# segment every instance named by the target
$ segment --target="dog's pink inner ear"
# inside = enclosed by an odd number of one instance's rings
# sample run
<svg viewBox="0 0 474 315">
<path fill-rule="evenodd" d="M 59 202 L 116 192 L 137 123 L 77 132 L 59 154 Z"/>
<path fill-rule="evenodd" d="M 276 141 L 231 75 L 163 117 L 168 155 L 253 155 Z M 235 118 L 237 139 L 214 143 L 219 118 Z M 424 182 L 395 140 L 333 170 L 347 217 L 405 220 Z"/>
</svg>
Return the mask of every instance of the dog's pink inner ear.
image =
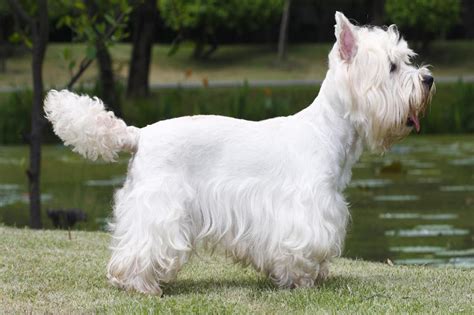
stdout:
<svg viewBox="0 0 474 315">
<path fill-rule="evenodd" d="M 343 22 L 341 28 L 339 36 L 339 49 L 341 57 L 344 61 L 350 62 L 356 54 L 357 48 L 356 38 L 354 33 L 350 26 Z"/>
</svg>

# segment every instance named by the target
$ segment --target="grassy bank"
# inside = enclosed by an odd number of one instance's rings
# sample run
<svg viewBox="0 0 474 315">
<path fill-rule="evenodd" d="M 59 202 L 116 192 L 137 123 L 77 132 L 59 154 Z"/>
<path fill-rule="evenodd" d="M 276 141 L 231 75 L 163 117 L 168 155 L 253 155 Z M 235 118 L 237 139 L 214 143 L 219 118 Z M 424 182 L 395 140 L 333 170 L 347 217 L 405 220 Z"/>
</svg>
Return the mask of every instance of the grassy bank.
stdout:
<svg viewBox="0 0 474 315">
<path fill-rule="evenodd" d="M 165 119 L 187 115 L 208 114 L 222 115 L 253 120 L 260 120 L 272 117 L 290 115 L 297 112 L 310 104 L 317 94 L 319 87 L 315 86 L 270 87 L 252 87 L 244 86 L 233 88 L 205 88 L 183 89 L 178 88 L 153 91 L 151 97 L 146 99 L 123 100 L 123 110 L 125 121 L 130 124 L 140 127 Z M 474 132 L 474 83 L 446 83 L 437 85 L 437 91 L 431 107 L 422 123 L 422 132 L 430 134 L 443 133 L 454 134 Z M 0 93 L 0 144 L 8 144 L 23 143 L 21 134 L 26 134 L 30 127 L 29 123 L 32 94 L 29 90 L 24 92 Z M 46 132 L 46 142 L 52 142 L 57 141 L 49 128 Z M 93 91 L 85 91 L 94 95 Z"/>
<path fill-rule="evenodd" d="M 293 44 L 289 46 L 288 61 L 283 64 L 276 64 L 276 50 L 274 45 L 222 45 L 209 60 L 195 60 L 191 58 L 193 46 L 184 44 L 174 56 L 167 56 L 170 49 L 170 45 L 154 45 L 153 50 L 150 73 L 150 82 L 173 82 L 186 80 L 199 82 L 204 78 L 211 80 L 261 80 L 276 79 L 280 80 L 297 79 L 323 79 L 327 69 L 327 55 L 333 43 Z M 474 46 L 472 41 L 436 41 L 431 45 L 431 50 L 419 58 L 419 63 L 431 64 L 435 76 L 474 74 L 474 68 Z M 68 67 L 70 60 L 64 60 L 64 50 L 69 48 L 69 55 L 78 64 L 85 55 L 85 45 L 81 44 L 50 43 L 47 49 L 44 66 L 44 78 L 46 86 L 64 86 L 70 77 Z M 7 71 L 0 74 L 0 86 L 31 86 L 31 55 L 26 54 L 7 59 Z M 131 44 L 117 44 L 111 48 L 114 65 L 117 75 L 123 78 L 127 78 L 131 48 Z M 97 76 L 97 68 L 94 64 L 81 78 L 81 82 L 93 82 Z"/>
<path fill-rule="evenodd" d="M 163 298 L 120 291 L 109 286 L 104 275 L 108 254 L 107 246 L 109 235 L 99 232 L 73 232 L 73 238 L 70 242 L 65 231 L 37 231 L 0 227 L 0 313 L 91 313 L 95 312 L 190 313 L 348 313 L 473 313 L 474 270 L 447 268 L 395 267 L 382 264 L 342 259 L 335 260 L 329 280 L 316 289 L 277 290 L 263 277 L 250 269 L 234 265 L 220 254 L 209 255 L 205 253 L 200 257 L 195 257 L 185 266 L 175 283 L 165 287 Z"/>
</svg>

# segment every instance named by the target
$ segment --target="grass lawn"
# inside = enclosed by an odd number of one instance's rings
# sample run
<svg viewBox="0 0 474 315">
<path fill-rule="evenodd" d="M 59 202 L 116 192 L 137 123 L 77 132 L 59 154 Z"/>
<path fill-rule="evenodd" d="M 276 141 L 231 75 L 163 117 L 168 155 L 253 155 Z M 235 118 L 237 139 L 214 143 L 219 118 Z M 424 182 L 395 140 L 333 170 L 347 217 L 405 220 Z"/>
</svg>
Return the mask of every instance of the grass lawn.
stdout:
<svg viewBox="0 0 474 315">
<path fill-rule="evenodd" d="M 110 236 L 101 232 L 73 232 L 73 241 L 68 240 L 66 231 L 38 231 L 0 227 L 0 313 L 85 313 L 102 312 L 137 313 L 278 313 L 282 314 L 293 313 L 436 313 L 445 314 L 449 312 L 472 314 L 474 310 L 474 270 L 448 268 L 394 267 L 378 263 L 337 259 L 333 265 L 329 280 L 316 289 L 276 290 L 269 281 L 251 269 L 232 264 L 230 260 L 219 254 L 196 256 L 180 273 L 176 282 L 164 288 L 165 295 L 161 298 L 117 290 L 108 285 L 105 278 L 105 268 L 109 253 L 106 247 Z"/>
<path fill-rule="evenodd" d="M 280 66 L 275 63 L 276 55 L 275 49 L 270 45 L 223 45 L 208 61 L 197 61 L 190 58 L 192 50 L 192 45 L 183 45 L 177 53 L 171 57 L 167 56 L 169 45 L 155 45 L 153 51 L 150 79 L 152 83 L 185 81 L 201 81 L 205 78 L 212 81 L 217 80 L 271 80 L 306 79 L 323 79 L 327 69 L 327 55 L 333 43 L 320 43 L 318 44 L 295 44 L 289 46 L 288 61 Z M 432 65 L 435 76 L 474 74 L 474 46 L 472 41 L 440 41 L 433 43 L 430 54 L 419 59 Z M 53 43 L 48 46 L 44 67 L 44 79 L 47 86 L 64 86 L 70 77 L 67 67 L 68 63 L 62 56 L 65 48 L 70 47 L 72 58 L 77 60 L 77 65 L 85 53 L 85 46 L 81 44 L 65 44 Z M 7 60 L 7 72 L 0 74 L 0 86 L 31 86 L 31 75 L 30 54 L 25 54 Z M 127 44 L 119 44 L 111 47 L 116 73 L 124 80 L 128 74 L 128 64 L 131 53 L 131 46 Z M 92 66 L 82 77 L 82 82 L 92 82 L 96 75 L 96 67 Z"/>
</svg>

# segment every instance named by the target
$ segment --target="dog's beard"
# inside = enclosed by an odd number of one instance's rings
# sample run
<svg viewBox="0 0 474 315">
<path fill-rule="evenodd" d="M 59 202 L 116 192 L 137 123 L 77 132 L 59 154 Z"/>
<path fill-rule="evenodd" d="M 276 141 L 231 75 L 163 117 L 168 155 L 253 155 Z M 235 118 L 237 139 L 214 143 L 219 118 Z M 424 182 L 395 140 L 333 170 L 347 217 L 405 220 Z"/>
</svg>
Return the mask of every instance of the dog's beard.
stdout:
<svg viewBox="0 0 474 315">
<path fill-rule="evenodd" d="M 398 87 L 388 84 L 383 88 L 372 89 L 364 95 L 356 96 L 356 111 L 360 112 L 352 115 L 354 117 L 359 117 L 355 124 L 356 128 L 365 141 L 367 147 L 373 152 L 385 152 L 395 143 L 401 140 L 407 136 L 414 130 L 420 132 L 420 120 L 424 115 L 431 101 L 432 96 L 434 92 L 434 85 L 431 89 L 422 83 L 421 76 L 428 70 L 421 69 L 414 73 L 407 75 L 403 83 Z"/>
</svg>

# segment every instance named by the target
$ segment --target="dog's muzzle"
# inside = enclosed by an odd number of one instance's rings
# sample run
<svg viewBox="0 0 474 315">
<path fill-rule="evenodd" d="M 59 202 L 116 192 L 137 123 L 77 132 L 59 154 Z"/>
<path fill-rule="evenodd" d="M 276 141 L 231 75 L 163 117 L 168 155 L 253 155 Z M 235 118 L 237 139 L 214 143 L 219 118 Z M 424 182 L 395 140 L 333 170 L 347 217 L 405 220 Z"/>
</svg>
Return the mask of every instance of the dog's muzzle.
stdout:
<svg viewBox="0 0 474 315">
<path fill-rule="evenodd" d="M 406 126 L 409 127 L 414 127 L 414 129 L 418 132 L 420 132 L 420 125 L 418 113 L 416 110 L 412 110 L 409 115 L 407 119 Z M 434 83 L 434 79 L 432 75 L 431 75 L 426 74 L 421 77 L 423 85 L 427 88 L 426 89 L 427 98 L 433 92 L 432 89 Z"/>
</svg>

